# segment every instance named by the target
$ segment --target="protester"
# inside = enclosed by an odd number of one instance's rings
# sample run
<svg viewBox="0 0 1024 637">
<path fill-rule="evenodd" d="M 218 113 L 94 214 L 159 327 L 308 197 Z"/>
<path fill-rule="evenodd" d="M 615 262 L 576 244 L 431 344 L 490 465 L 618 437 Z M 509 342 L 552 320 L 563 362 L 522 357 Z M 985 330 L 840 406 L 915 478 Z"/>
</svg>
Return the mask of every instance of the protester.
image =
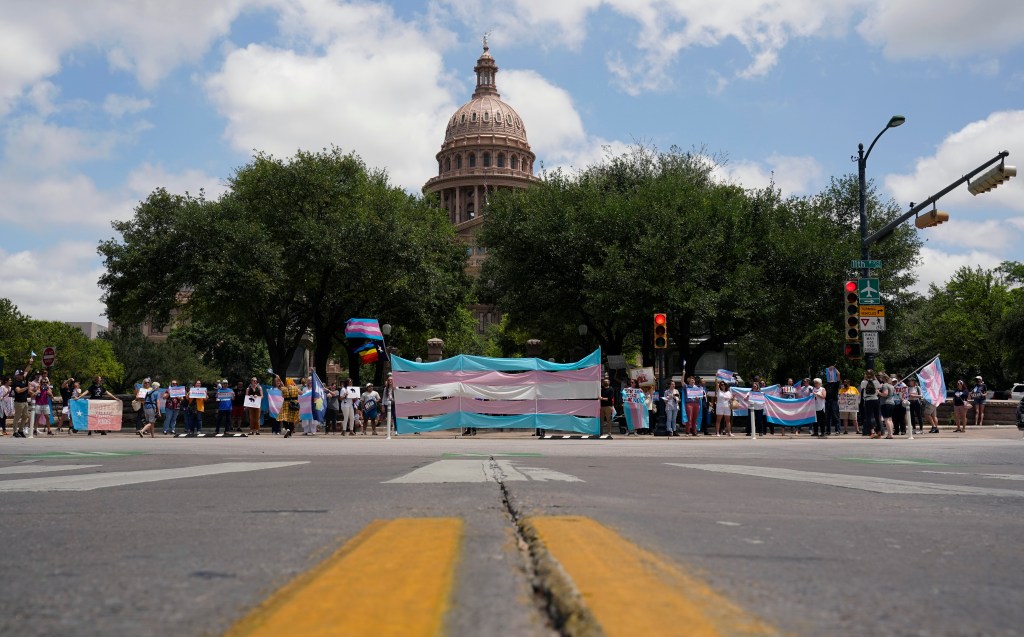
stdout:
<svg viewBox="0 0 1024 637">
<path fill-rule="evenodd" d="M 179 396 L 175 397 L 170 395 L 171 390 L 178 387 L 178 381 L 172 379 L 167 390 L 168 395 L 165 401 L 164 411 L 165 415 L 163 427 L 163 435 L 175 435 L 177 418 L 182 405 L 185 399 Z"/>
<path fill-rule="evenodd" d="M 825 377 L 823 385 L 826 393 L 825 401 L 825 425 L 826 431 L 836 434 L 840 434 L 840 420 L 838 398 L 839 389 L 841 385 L 841 376 L 835 365 L 831 365 L 825 369 Z"/>
<path fill-rule="evenodd" d="M 277 420 L 283 427 L 285 431 L 284 435 L 285 439 L 294 435 L 295 425 L 300 419 L 300 412 L 298 400 L 300 395 L 299 388 L 295 383 L 293 379 L 289 378 L 280 389 L 282 394 L 283 400 L 282 406 Z"/>
<path fill-rule="evenodd" d="M 231 419 L 234 400 L 234 392 L 230 387 L 228 379 L 222 379 L 215 390 L 217 393 L 216 397 L 218 408 L 217 417 L 215 425 L 215 434 L 219 434 L 223 427 L 224 434 L 229 434 L 231 431 Z M 230 391 L 230 395 L 226 394 Z"/>
<path fill-rule="evenodd" d="M 612 426 L 615 398 L 615 394 L 614 390 L 611 386 L 609 378 L 605 377 L 602 382 L 602 386 L 600 392 L 600 420 L 601 428 L 600 433 L 603 435 L 612 433 Z"/>
<path fill-rule="evenodd" d="M 906 435 L 906 419 L 909 415 L 907 411 L 908 399 L 909 395 L 907 385 L 895 375 L 889 380 L 893 386 L 893 413 L 892 418 L 894 435 L 898 435 L 902 436 Z"/>
<path fill-rule="evenodd" d="M 701 399 L 700 394 L 703 392 L 696 392 L 698 388 L 695 377 L 691 375 L 687 379 L 687 384 L 683 391 L 685 395 L 685 407 L 686 413 L 685 434 L 694 436 L 698 436 L 697 429 L 698 420 L 700 415 Z"/>
<path fill-rule="evenodd" d="M 749 408 L 754 415 L 754 426 L 758 435 L 765 435 L 766 427 L 766 415 L 764 409 L 764 400 L 762 390 L 762 383 L 759 376 L 754 376 L 752 380 L 749 396 Z M 747 436 L 752 436 L 751 432 L 748 429 Z"/>
<path fill-rule="evenodd" d="M 342 436 L 347 432 L 349 436 L 355 436 L 355 399 L 351 390 L 353 386 L 353 382 L 351 378 L 345 378 L 344 386 L 340 388 L 339 397 L 339 402 L 342 432 Z"/>
<path fill-rule="evenodd" d="M 270 424 L 272 435 L 281 435 L 281 427 L 280 412 L 275 416 L 271 415 L 268 405 L 268 410 L 265 419 L 265 424 Z M 272 388 L 273 388 L 282 393 L 282 410 L 283 408 L 283 392 L 285 385 L 281 378 L 279 376 L 275 375 L 271 382 Z"/>
<path fill-rule="evenodd" d="M 822 384 L 822 378 L 814 378 L 810 388 L 810 394 L 813 398 L 815 407 L 815 422 L 812 428 L 812 437 L 825 437 L 829 435 L 829 426 L 825 419 L 826 397 L 826 391 Z"/>
<path fill-rule="evenodd" d="M 893 439 L 894 388 L 888 375 L 882 372 L 878 376 L 881 385 L 878 390 L 878 396 L 880 403 L 880 411 L 886 434 L 885 439 Z"/>
<path fill-rule="evenodd" d="M 14 407 L 13 418 L 13 437 L 26 438 L 25 431 L 31 420 L 32 407 L 29 403 L 29 385 L 25 375 L 31 368 L 31 358 L 25 370 L 16 370 L 11 386 L 13 393 L 13 403 Z"/>
<path fill-rule="evenodd" d="M 680 409 L 680 393 L 676 386 L 675 381 L 670 381 L 668 387 L 665 391 L 663 397 L 663 403 L 665 407 L 667 434 L 671 436 L 679 436 L 676 422 Z"/>
<path fill-rule="evenodd" d="M 366 427 L 368 423 L 372 430 L 372 435 L 377 435 L 376 429 L 377 423 L 380 399 L 380 395 L 375 391 L 371 383 L 367 383 L 366 387 L 361 395 L 360 408 L 363 417 L 362 430 L 362 434 L 366 436 Z"/>
<path fill-rule="evenodd" d="M 975 426 L 983 426 L 985 405 L 987 398 L 987 387 L 980 375 L 975 377 L 975 384 L 971 391 L 971 401 L 975 409 Z"/>
<path fill-rule="evenodd" d="M 326 389 L 325 422 L 325 434 L 330 433 L 337 430 L 337 419 L 339 406 L 338 393 L 338 387 L 336 382 L 332 382 Z"/>
<path fill-rule="evenodd" d="M 656 403 L 654 399 L 654 395 L 653 386 L 647 386 L 643 391 L 644 403 L 648 413 L 648 427 L 639 433 L 645 435 L 652 435 L 656 427 Z"/>
<path fill-rule="evenodd" d="M 716 436 L 721 437 L 721 426 L 723 419 L 725 423 L 725 429 L 727 437 L 734 437 L 731 431 L 732 417 L 732 405 L 733 395 L 725 381 L 718 381 L 716 391 L 716 417 L 715 424 Z"/>
<path fill-rule="evenodd" d="M 907 393 L 911 426 L 911 433 L 918 432 L 923 434 L 923 394 L 916 378 L 911 376 L 904 380 L 908 385 Z"/>
<path fill-rule="evenodd" d="M 937 414 L 937 405 L 930 402 L 926 401 L 923 410 L 925 418 L 931 426 L 929 433 L 939 433 Z"/>
<path fill-rule="evenodd" d="M 197 437 L 202 431 L 202 421 L 205 411 L 205 399 L 197 396 L 193 397 L 193 389 L 203 389 L 202 380 L 197 379 L 189 390 L 186 396 L 185 411 L 185 418 L 186 434 L 191 437 Z"/>
<path fill-rule="evenodd" d="M 867 369 L 864 378 L 860 385 L 860 393 L 863 399 L 864 411 L 864 416 L 862 424 L 862 435 L 878 439 L 881 429 L 881 408 L 878 394 L 881 384 L 876 378 L 874 370 Z"/>
<path fill-rule="evenodd" d="M 159 396 L 160 382 L 153 382 L 143 402 L 144 426 L 136 432 L 140 437 L 144 437 L 145 433 L 149 433 L 151 438 L 155 437 L 155 424 L 160 415 L 159 402 Z"/>
<path fill-rule="evenodd" d="M 840 411 L 842 427 L 842 433 L 845 435 L 849 434 L 849 424 L 852 419 L 854 426 L 855 434 L 860 434 L 860 428 L 857 417 L 859 412 L 855 411 Z M 856 387 L 851 386 L 849 379 L 843 379 L 842 383 L 842 387 L 839 391 L 840 394 L 851 394 L 859 397 L 860 393 Z"/>
<path fill-rule="evenodd" d="M 106 389 L 103 383 L 103 377 L 98 375 L 94 377 L 93 382 L 83 395 L 83 398 L 90 400 L 119 400 L 117 397 Z M 108 435 L 106 431 L 100 430 L 99 434 L 104 436 Z M 92 430 L 87 431 L 88 436 L 92 436 Z"/>
<path fill-rule="evenodd" d="M 960 379 L 956 381 L 956 388 L 953 394 L 953 411 L 955 428 L 955 432 L 966 432 L 966 428 L 968 419 L 967 416 L 969 393 L 964 380 Z"/>
<path fill-rule="evenodd" d="M 235 383 L 231 417 L 234 431 L 241 432 L 243 423 L 248 419 L 244 407 L 244 400 L 246 393 L 246 386 L 244 382 L 240 380 Z"/>
<path fill-rule="evenodd" d="M 12 379 L 6 376 L 0 379 L 0 435 L 4 436 L 8 435 L 6 427 L 7 419 L 13 416 L 14 410 Z"/>
<path fill-rule="evenodd" d="M 244 407 L 245 417 L 248 423 L 250 435 L 260 435 L 260 422 L 261 406 L 255 407 Z M 255 396 L 260 398 L 260 402 L 262 405 L 263 390 L 258 381 L 257 377 L 253 376 L 250 380 L 249 385 L 244 390 L 244 396 Z"/>
<path fill-rule="evenodd" d="M 38 429 L 45 426 L 45 433 L 50 436 L 54 435 L 51 429 L 51 420 L 53 400 L 53 396 L 52 387 L 49 382 L 48 375 L 44 373 L 40 375 L 33 397 L 34 402 L 33 419 L 32 427 L 34 435 L 38 435 Z"/>
</svg>

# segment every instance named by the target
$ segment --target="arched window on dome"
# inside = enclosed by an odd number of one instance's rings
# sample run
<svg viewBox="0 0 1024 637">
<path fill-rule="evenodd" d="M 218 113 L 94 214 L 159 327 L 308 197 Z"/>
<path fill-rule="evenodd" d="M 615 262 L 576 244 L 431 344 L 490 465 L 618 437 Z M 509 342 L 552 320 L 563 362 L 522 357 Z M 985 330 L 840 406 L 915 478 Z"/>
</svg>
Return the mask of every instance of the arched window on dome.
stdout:
<svg viewBox="0 0 1024 637">
<path fill-rule="evenodd" d="M 462 156 L 460 155 L 456 155 L 456 170 L 461 170 L 462 166 Z"/>
<path fill-rule="evenodd" d="M 505 158 L 506 160 L 504 153 L 498 153 L 496 160 L 497 162 L 497 167 L 500 168 L 505 168 Z"/>
<path fill-rule="evenodd" d="M 482 115 L 483 120 L 484 122 L 488 122 L 489 120 L 489 113 L 486 111 L 484 111 Z"/>
<path fill-rule="evenodd" d="M 513 119 L 511 115 L 507 113 L 506 118 L 506 123 L 511 126 L 513 123 Z"/>
<path fill-rule="evenodd" d="M 477 120 L 477 113 L 475 112 L 474 111 L 471 115 L 471 122 L 475 123 Z"/>
<path fill-rule="evenodd" d="M 510 158 L 510 168 L 513 170 L 518 170 L 519 166 L 518 165 L 518 159 L 517 155 L 511 155 Z"/>
<path fill-rule="evenodd" d="M 452 158 L 448 157 L 445 162 L 445 171 L 447 172 L 451 170 L 451 159 Z"/>
<path fill-rule="evenodd" d="M 491 165 L 491 156 L 490 152 L 484 152 L 482 156 L 483 162 L 483 167 L 488 169 Z"/>
<path fill-rule="evenodd" d="M 468 156 L 468 167 L 471 168 L 475 168 L 476 166 L 476 157 L 475 153 L 470 153 Z"/>
<path fill-rule="evenodd" d="M 461 116 L 461 124 L 465 124 L 466 122 L 466 115 L 464 112 Z"/>
<path fill-rule="evenodd" d="M 499 111 L 495 116 L 495 123 L 500 126 L 503 122 L 503 116 Z"/>
</svg>

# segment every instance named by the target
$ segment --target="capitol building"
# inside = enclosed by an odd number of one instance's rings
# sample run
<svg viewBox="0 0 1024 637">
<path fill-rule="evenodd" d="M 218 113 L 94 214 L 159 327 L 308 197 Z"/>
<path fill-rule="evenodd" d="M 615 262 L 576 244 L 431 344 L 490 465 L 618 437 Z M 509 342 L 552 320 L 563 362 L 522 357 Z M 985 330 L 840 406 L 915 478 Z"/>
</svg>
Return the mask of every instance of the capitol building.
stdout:
<svg viewBox="0 0 1024 637">
<path fill-rule="evenodd" d="M 447 123 L 444 141 L 437 155 L 437 175 L 426 182 L 422 192 L 436 197 L 438 206 L 446 211 L 460 238 L 467 246 L 469 254 L 467 272 L 476 275 L 485 256 L 483 248 L 476 244 L 476 235 L 485 217 L 489 194 L 500 188 L 526 188 L 540 181 L 533 175 L 535 156 L 528 143 L 525 124 L 515 110 L 500 98 L 496 83 L 498 67 L 490 52 L 485 37 L 482 53 L 475 66 L 476 87 L 470 100 L 455 111 Z M 496 315 L 493 308 L 473 307 L 481 324 L 491 323 Z"/>
</svg>

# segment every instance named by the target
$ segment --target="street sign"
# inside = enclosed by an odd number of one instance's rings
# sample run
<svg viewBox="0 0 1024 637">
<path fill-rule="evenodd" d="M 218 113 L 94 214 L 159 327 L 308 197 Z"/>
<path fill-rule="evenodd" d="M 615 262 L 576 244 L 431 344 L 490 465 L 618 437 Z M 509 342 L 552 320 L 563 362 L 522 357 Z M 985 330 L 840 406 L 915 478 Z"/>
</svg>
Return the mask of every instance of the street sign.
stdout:
<svg viewBox="0 0 1024 637">
<path fill-rule="evenodd" d="M 862 317 L 885 317 L 885 307 L 880 305 L 859 305 L 859 315 Z"/>
<path fill-rule="evenodd" d="M 863 344 L 863 349 L 864 353 L 876 354 L 880 352 L 879 343 L 879 332 L 862 332 Z"/>
<path fill-rule="evenodd" d="M 42 360 L 44 366 L 50 367 L 54 364 L 55 360 L 56 351 L 54 347 L 50 346 L 45 348 L 43 353 Z"/>
<path fill-rule="evenodd" d="M 880 305 L 881 301 L 879 282 L 878 278 L 862 278 L 858 280 L 858 292 L 860 305 Z"/>
<path fill-rule="evenodd" d="M 885 317 L 862 317 L 860 319 L 860 328 L 862 332 L 874 332 L 885 331 Z"/>
<path fill-rule="evenodd" d="M 851 260 L 851 268 L 856 269 L 879 269 L 883 266 L 881 260 Z"/>
</svg>

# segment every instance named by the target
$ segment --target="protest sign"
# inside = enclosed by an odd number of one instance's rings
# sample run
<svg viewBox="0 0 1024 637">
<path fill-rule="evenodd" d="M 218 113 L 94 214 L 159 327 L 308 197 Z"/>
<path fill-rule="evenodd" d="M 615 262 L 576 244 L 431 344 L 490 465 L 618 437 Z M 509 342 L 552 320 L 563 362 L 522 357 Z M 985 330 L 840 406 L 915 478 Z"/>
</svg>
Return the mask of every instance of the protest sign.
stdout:
<svg viewBox="0 0 1024 637">
<path fill-rule="evenodd" d="M 249 408 L 253 408 L 260 409 L 262 401 L 261 396 L 255 395 L 246 395 L 244 401 L 244 407 Z"/>
<path fill-rule="evenodd" d="M 184 398 L 186 394 L 186 388 L 182 386 L 175 386 L 168 389 L 168 394 L 170 398 Z"/>
<path fill-rule="evenodd" d="M 190 387 L 188 394 L 189 398 L 198 399 L 203 399 L 207 398 L 207 389 L 202 387 Z"/>
</svg>

